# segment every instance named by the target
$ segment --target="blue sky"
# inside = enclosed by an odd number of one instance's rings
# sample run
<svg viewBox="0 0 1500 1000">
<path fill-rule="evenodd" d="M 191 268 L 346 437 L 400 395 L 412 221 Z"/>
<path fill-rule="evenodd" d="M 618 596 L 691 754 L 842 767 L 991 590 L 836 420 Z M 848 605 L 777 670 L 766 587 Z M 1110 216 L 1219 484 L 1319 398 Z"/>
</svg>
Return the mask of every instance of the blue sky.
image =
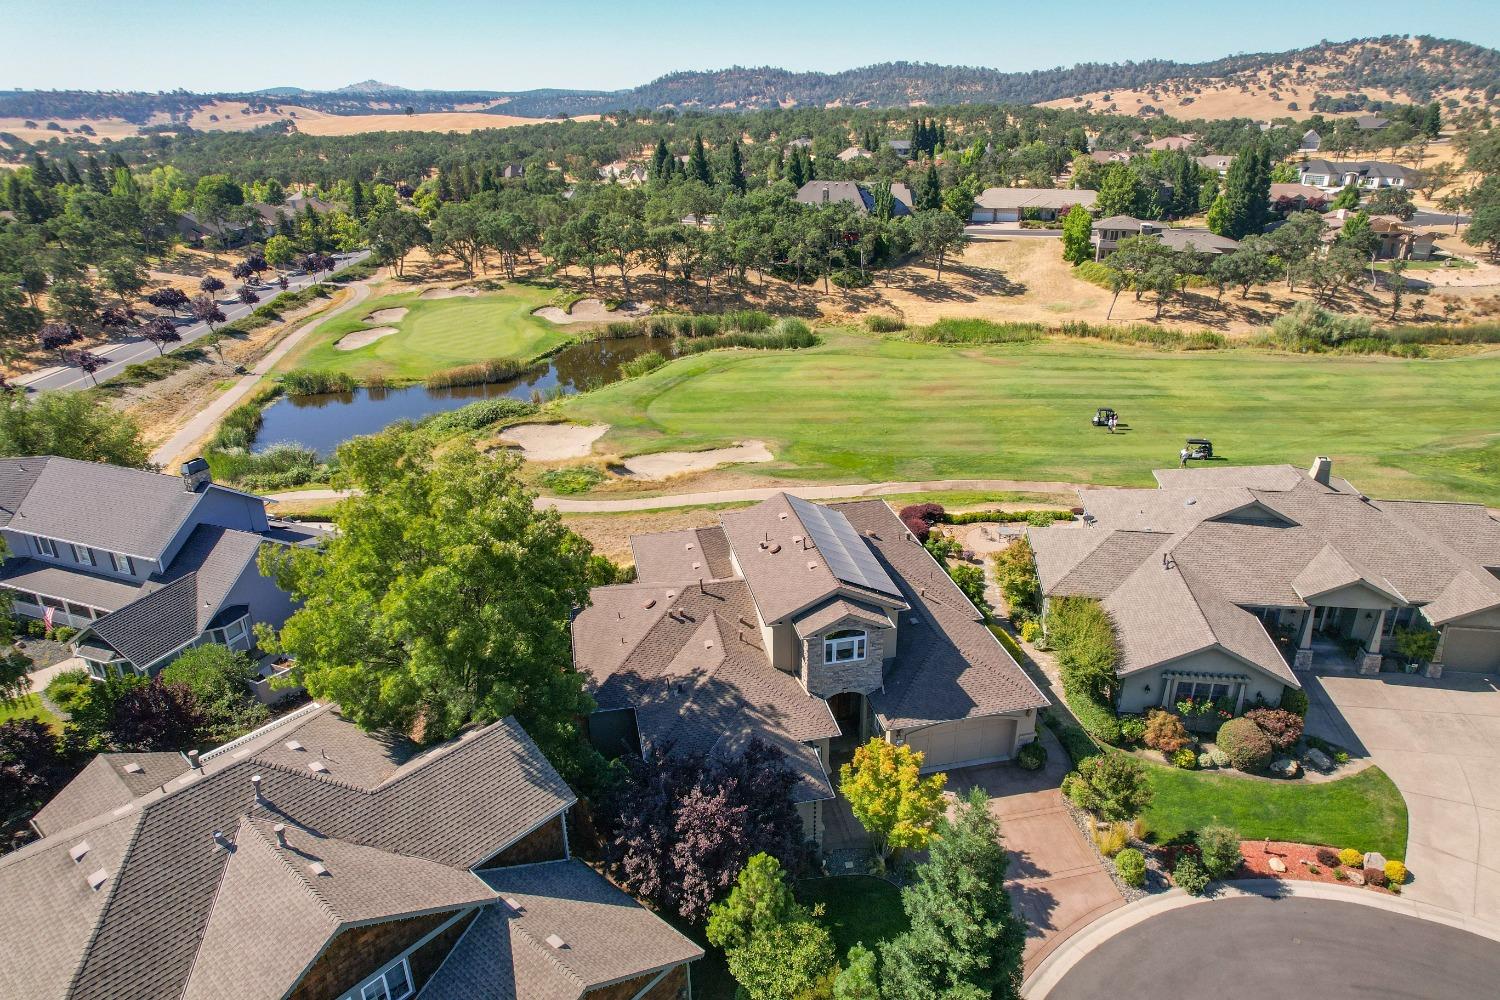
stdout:
<svg viewBox="0 0 1500 1000">
<path fill-rule="evenodd" d="M 497 0 L 356 0 L 352 4 L 265 0 L 239 5 L 193 0 L 0 0 L 0 88 L 249 90 L 286 85 L 326 89 L 369 78 L 415 88 L 513 90 L 550 87 L 613 89 L 643 83 L 671 70 L 769 64 L 797 70 L 835 70 L 898 59 L 1028 70 L 1082 62 L 1161 58 L 1196 61 L 1244 51 L 1276 51 L 1359 35 L 1428 34 L 1500 47 L 1500 4 L 1489 0 L 1367 0 L 1340 13 L 1317 14 L 1314 7 L 1196 0 L 1096 0 L 948 3 L 871 0 L 862 3 L 770 0 L 732 4 L 670 0 Z M 56 37 L 58 41 L 30 45 L 17 39 Z"/>
</svg>

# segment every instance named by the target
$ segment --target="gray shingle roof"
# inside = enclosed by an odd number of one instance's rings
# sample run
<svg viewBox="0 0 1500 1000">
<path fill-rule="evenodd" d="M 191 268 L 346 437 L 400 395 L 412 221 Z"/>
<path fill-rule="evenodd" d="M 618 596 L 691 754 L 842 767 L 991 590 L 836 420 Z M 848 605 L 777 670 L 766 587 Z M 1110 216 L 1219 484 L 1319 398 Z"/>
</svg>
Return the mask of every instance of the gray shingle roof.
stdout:
<svg viewBox="0 0 1500 1000">
<path fill-rule="evenodd" d="M 27 557 L 7 559 L 0 568 L 0 584 L 12 589 L 26 591 L 109 611 L 117 610 L 152 589 L 150 583 L 133 583 L 87 572 L 64 565 L 57 565 Z"/>
<path fill-rule="evenodd" d="M 25 969 L 25 981 L 47 987 L 14 992 L 15 971 L 0 961 L 0 995 L 97 1000 L 159 1000 L 183 996 L 230 855 L 213 846 L 212 831 L 234 831 L 247 814 L 295 824 L 333 839 L 458 869 L 480 863 L 575 802 L 573 795 L 514 720 L 503 720 L 411 760 L 392 760 L 388 777 L 372 788 L 357 787 L 331 771 L 320 774 L 260 754 L 291 739 L 305 744 L 309 757 L 340 751 L 323 722 L 333 711 L 325 706 L 293 722 L 284 724 L 168 783 L 166 792 L 150 792 L 121 809 L 57 832 L 0 860 L 0 955 L 23 955 L 46 968 Z M 126 844 L 109 870 L 103 905 L 74 888 L 56 856 L 78 840 L 107 836 L 119 841 L 114 825 L 127 824 Z M 26 910 L 46 880 L 78 897 L 77 903 Z M 261 774 L 264 804 L 256 806 L 249 778 Z"/>
<path fill-rule="evenodd" d="M 702 949 L 579 861 L 569 860 L 481 872 L 481 876 L 505 902 L 487 907 L 422 993 L 424 1000 L 576 1000 L 587 991 L 694 960 L 704 955 Z M 548 940 L 554 937 L 563 943 L 558 948 Z"/>
<path fill-rule="evenodd" d="M 1098 195 L 1096 191 L 1084 189 L 1064 189 L 1013 187 L 992 187 L 984 189 L 975 201 L 977 207 L 987 209 L 1012 209 L 1035 208 L 1059 209 L 1076 205 L 1091 208 L 1095 205 Z"/>
<path fill-rule="evenodd" d="M 33 826 L 45 836 L 66 829 L 124 805 L 179 776 L 189 768 L 182 754 L 174 752 L 123 752 L 98 754 L 78 775 L 58 792 L 32 819 Z"/>
<path fill-rule="evenodd" d="M 841 620 L 848 618 L 875 627 L 892 628 L 891 616 L 884 609 L 861 602 L 835 598 L 797 617 L 794 621 L 794 628 L 799 638 L 806 638 Z"/>
<path fill-rule="evenodd" d="M 716 526 L 703 528 L 631 536 L 630 542 L 636 568 L 636 580 L 646 583 L 677 583 L 700 579 L 721 579 L 735 576 L 727 540 L 722 529 Z"/>
</svg>

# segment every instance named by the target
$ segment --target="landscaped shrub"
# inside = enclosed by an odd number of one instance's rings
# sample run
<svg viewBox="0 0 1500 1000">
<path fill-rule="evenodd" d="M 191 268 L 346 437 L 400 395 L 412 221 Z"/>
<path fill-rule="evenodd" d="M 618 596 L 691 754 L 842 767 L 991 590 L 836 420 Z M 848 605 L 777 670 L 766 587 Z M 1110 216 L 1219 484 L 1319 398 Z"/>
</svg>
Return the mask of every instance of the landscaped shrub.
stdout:
<svg viewBox="0 0 1500 1000">
<path fill-rule="evenodd" d="M 1114 858 L 1116 871 L 1121 880 L 1128 885 L 1138 888 L 1144 884 L 1146 873 L 1146 865 L 1144 857 L 1139 850 L 1127 847 L 1118 852 Z"/>
<path fill-rule="evenodd" d="M 905 321 L 899 317 L 880 314 L 873 314 L 865 317 L 864 324 L 869 331 L 876 333 L 892 333 L 902 331 L 905 327 Z"/>
<path fill-rule="evenodd" d="M 1232 765 L 1239 770 L 1251 773 L 1262 771 L 1274 757 L 1274 749 L 1265 733 L 1252 721 L 1242 717 L 1227 721 L 1220 727 L 1215 741 L 1218 747 L 1226 753 Z"/>
<path fill-rule="evenodd" d="M 1062 597 L 1049 602 L 1046 630 L 1056 649 L 1065 692 L 1071 701 L 1076 694 L 1085 694 L 1102 705 L 1109 705 L 1112 699 L 1111 693 L 1118 684 L 1116 669 L 1119 652 L 1113 621 L 1097 600 L 1085 597 Z"/>
<path fill-rule="evenodd" d="M 1297 688 L 1285 687 L 1279 705 L 1280 709 L 1293 713 L 1305 719 L 1309 706 L 1309 699 L 1305 692 Z"/>
<path fill-rule="evenodd" d="M 1170 762 L 1179 769 L 1191 770 L 1197 768 L 1198 754 L 1190 747 L 1183 747 L 1169 755 Z"/>
<path fill-rule="evenodd" d="M 281 378 L 282 386 L 289 395 L 298 396 L 352 391 L 356 386 L 354 378 L 346 372 L 329 372 L 301 369 L 295 369 L 285 373 Z"/>
<path fill-rule="evenodd" d="M 1216 767 L 1229 767 L 1231 764 L 1228 754 L 1218 747 L 1213 747 L 1207 752 Z"/>
<path fill-rule="evenodd" d="M 1197 754 L 1197 764 L 1200 769 L 1213 769 L 1218 766 L 1210 753 L 1205 751 Z"/>
<path fill-rule="evenodd" d="M 1038 620 L 1032 618 L 1021 621 L 1020 630 L 1020 635 L 1023 641 L 1034 644 L 1042 632 L 1042 626 Z"/>
<path fill-rule="evenodd" d="M 1408 871 L 1403 862 L 1398 860 L 1388 860 L 1384 867 L 1384 875 L 1391 886 L 1399 886 L 1405 883 L 1408 877 Z"/>
<path fill-rule="evenodd" d="M 982 614 L 988 615 L 990 610 L 984 596 L 986 583 L 983 571 L 980 567 L 967 564 L 947 566 L 948 573 L 958 587 Z"/>
<path fill-rule="evenodd" d="M 1388 881 L 1385 871 L 1381 868 L 1363 868 L 1363 875 L 1367 884 L 1379 887 L 1385 887 Z"/>
<path fill-rule="evenodd" d="M 1121 733 L 1122 743 L 1128 746 L 1142 745 L 1146 732 L 1146 720 L 1142 715 L 1129 714 L 1120 716 L 1118 720 Z"/>
<path fill-rule="evenodd" d="M 1034 741 L 1022 747 L 1018 753 L 1018 762 L 1023 769 L 1032 770 L 1039 770 L 1045 765 L 1047 757 L 1046 747 L 1039 741 Z"/>
<path fill-rule="evenodd" d="M 1041 592 L 1033 551 L 1028 540 L 1022 538 L 1015 541 L 992 557 L 997 584 L 1013 617 L 1021 613 L 1036 614 L 1041 610 Z"/>
<path fill-rule="evenodd" d="M 1353 848 L 1343 848 L 1338 853 L 1338 857 L 1339 863 L 1346 867 L 1361 867 L 1363 860 L 1363 853 Z"/>
<path fill-rule="evenodd" d="M 1051 728 L 1076 768 L 1085 760 L 1103 752 L 1094 740 L 1081 728 L 1063 722 L 1049 715 L 1045 721 L 1046 725 Z"/>
<path fill-rule="evenodd" d="M 1144 726 L 1143 742 L 1147 747 L 1158 750 L 1169 756 L 1190 744 L 1190 737 L 1178 716 L 1160 709 L 1151 709 L 1147 714 Z"/>
<path fill-rule="evenodd" d="M 1334 878 L 1339 881 L 1348 881 L 1348 876 L 1346 872 L 1343 868 L 1337 868 L 1333 870 Z"/>
<path fill-rule="evenodd" d="M 1146 810 L 1155 795 L 1143 764 L 1132 756 L 1116 752 L 1088 758 L 1079 764 L 1080 781 L 1075 785 L 1075 793 L 1071 796 L 1075 803 L 1104 819 L 1112 822 L 1132 819 Z"/>
<path fill-rule="evenodd" d="M 1129 841 L 1129 825 L 1120 821 L 1096 826 L 1091 833 L 1095 845 L 1103 856 L 1107 858 L 1113 858 L 1126 847 Z"/>
<path fill-rule="evenodd" d="M 1234 828 L 1221 824 L 1211 824 L 1202 828 L 1195 838 L 1204 868 L 1212 878 L 1224 878 L 1233 873 L 1241 864 L 1240 835 Z"/>
<path fill-rule="evenodd" d="M 1117 745 L 1122 741 L 1118 720 L 1110 707 L 1095 700 L 1086 693 L 1076 694 L 1064 688 L 1068 707 L 1086 731 L 1097 740 L 1112 745 Z"/>
<path fill-rule="evenodd" d="M 1340 862 L 1339 853 L 1331 848 L 1327 847 L 1320 847 L 1315 850 L 1315 855 L 1319 863 L 1331 869 L 1339 866 Z"/>
<path fill-rule="evenodd" d="M 929 526 L 943 522 L 945 518 L 945 512 L 942 505 L 934 503 L 921 503 L 904 506 L 900 511 L 898 515 L 902 521 L 919 520 Z"/>
<path fill-rule="evenodd" d="M 1190 895 L 1199 896 L 1207 889 L 1210 879 L 1203 865 L 1193 855 L 1185 854 L 1178 859 L 1172 874 L 1173 882 Z"/>
<path fill-rule="evenodd" d="M 1395 648 L 1407 662 L 1425 663 L 1430 662 L 1436 651 L 1439 634 L 1434 628 L 1397 628 L 1395 636 Z"/>
<path fill-rule="evenodd" d="M 94 682 L 86 669 L 78 668 L 60 672 L 49 681 L 45 688 L 46 697 L 59 708 L 70 713 L 78 707 L 88 695 Z"/>
<path fill-rule="evenodd" d="M 1302 735 L 1304 723 L 1303 717 L 1288 710 L 1265 708 L 1254 708 L 1244 713 L 1244 718 L 1251 720 L 1265 735 L 1275 749 L 1279 751 L 1286 751 L 1296 745 Z"/>
<path fill-rule="evenodd" d="M 1014 511 L 980 510 L 945 514 L 944 522 L 953 525 L 963 525 L 985 523 L 1025 523 L 1038 527 L 1045 527 L 1058 522 L 1072 520 L 1074 516 L 1070 510 L 1043 510 Z"/>
</svg>

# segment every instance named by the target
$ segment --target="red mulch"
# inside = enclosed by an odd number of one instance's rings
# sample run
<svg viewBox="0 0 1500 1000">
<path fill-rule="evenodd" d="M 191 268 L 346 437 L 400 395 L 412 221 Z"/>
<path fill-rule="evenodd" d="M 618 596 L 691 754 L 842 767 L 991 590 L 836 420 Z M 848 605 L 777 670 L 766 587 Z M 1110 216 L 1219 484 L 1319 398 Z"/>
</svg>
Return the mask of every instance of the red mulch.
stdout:
<svg viewBox="0 0 1500 1000">
<path fill-rule="evenodd" d="M 1265 840 L 1246 840 L 1241 842 L 1241 852 L 1244 858 L 1244 866 L 1231 878 L 1273 878 L 1350 885 L 1354 883 L 1336 879 L 1332 869 L 1319 863 L 1316 857 L 1317 846 L 1294 843 L 1270 841 L 1268 855 Z M 1284 873 L 1273 872 L 1268 865 L 1270 856 L 1279 856 L 1288 870 Z M 1391 889 L 1368 885 L 1364 888 L 1377 892 L 1392 893 Z M 1315 875 L 1304 861 L 1317 866 L 1319 870 Z"/>
</svg>

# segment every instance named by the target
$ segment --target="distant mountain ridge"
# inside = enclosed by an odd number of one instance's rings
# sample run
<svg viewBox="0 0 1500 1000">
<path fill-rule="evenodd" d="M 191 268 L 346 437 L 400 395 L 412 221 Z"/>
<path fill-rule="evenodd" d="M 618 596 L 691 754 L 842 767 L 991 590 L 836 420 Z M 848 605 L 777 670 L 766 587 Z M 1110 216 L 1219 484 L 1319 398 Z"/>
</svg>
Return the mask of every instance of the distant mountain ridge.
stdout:
<svg viewBox="0 0 1500 1000">
<path fill-rule="evenodd" d="M 1116 63 L 1087 63 L 1027 72 L 906 62 L 883 63 L 834 73 L 790 71 L 769 66 L 669 73 L 641 86 L 615 91 L 544 89 L 517 92 L 412 90 L 371 79 L 326 92 L 279 86 L 252 94 L 193 95 L 183 91 L 161 94 L 48 91 L 0 91 L 0 115 L 35 117 L 120 117 L 142 123 L 156 112 L 183 114 L 214 100 L 243 100 L 254 105 L 282 101 L 342 115 L 387 111 L 395 104 L 420 112 L 486 105 L 489 112 L 527 117 L 544 117 L 654 108 L 748 110 L 801 105 L 895 107 L 929 104 L 982 103 L 1033 104 L 1095 93 L 1170 85 L 1179 88 L 1260 74 L 1274 82 L 1278 78 L 1310 79 L 1331 94 L 1377 88 L 1419 103 L 1445 95 L 1482 93 L 1488 103 L 1500 92 L 1500 51 L 1466 42 L 1422 36 L 1388 36 L 1329 43 L 1277 53 L 1238 54 L 1199 64 L 1160 60 Z"/>
</svg>

